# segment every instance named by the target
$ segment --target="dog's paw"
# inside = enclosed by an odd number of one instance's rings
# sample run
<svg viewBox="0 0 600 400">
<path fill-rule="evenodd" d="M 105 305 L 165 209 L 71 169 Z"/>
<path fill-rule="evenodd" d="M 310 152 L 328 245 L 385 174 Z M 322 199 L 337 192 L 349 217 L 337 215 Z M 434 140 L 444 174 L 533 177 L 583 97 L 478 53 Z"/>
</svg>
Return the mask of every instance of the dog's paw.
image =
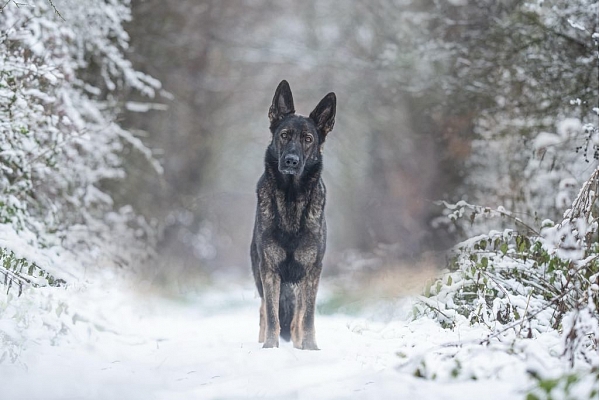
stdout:
<svg viewBox="0 0 600 400">
<path fill-rule="evenodd" d="M 315 341 L 304 341 L 302 344 L 302 349 L 305 350 L 320 350 L 317 345 Z"/>
<path fill-rule="evenodd" d="M 267 339 L 264 343 L 262 348 L 278 348 L 279 346 L 279 340 L 277 339 Z"/>
</svg>

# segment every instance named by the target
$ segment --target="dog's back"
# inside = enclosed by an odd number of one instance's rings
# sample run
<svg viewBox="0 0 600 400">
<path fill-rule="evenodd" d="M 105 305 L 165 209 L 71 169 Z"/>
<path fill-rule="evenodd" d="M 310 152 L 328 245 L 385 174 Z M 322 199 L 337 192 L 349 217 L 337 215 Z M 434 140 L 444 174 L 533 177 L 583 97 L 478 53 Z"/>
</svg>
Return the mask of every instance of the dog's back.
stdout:
<svg viewBox="0 0 600 400">
<path fill-rule="evenodd" d="M 296 115 L 291 92 L 286 81 L 282 81 L 276 91 L 269 113 L 271 124 L 270 129 L 273 136 L 265 156 L 265 171 L 257 186 L 257 209 L 251 249 L 252 270 L 258 290 L 262 300 L 259 341 L 264 343 L 264 347 L 277 347 L 279 334 L 286 340 L 292 339 L 296 348 L 317 349 L 314 333 L 314 317 L 316 293 L 321 271 L 326 239 L 326 227 L 324 215 L 325 187 L 321 179 L 322 157 L 322 148 L 326 135 L 333 127 L 335 115 L 336 99 L 333 93 L 328 94 L 308 117 Z"/>
</svg>

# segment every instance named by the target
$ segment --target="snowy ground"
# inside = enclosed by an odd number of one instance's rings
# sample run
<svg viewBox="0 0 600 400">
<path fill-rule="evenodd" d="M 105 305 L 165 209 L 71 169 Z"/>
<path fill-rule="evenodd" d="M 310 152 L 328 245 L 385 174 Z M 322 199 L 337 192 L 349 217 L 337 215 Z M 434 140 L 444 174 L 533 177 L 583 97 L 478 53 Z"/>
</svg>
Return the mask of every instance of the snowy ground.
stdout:
<svg viewBox="0 0 600 400">
<path fill-rule="evenodd" d="M 0 363 L 1 399 L 225 399 L 252 398 L 293 399 L 485 399 L 523 399 L 529 385 L 526 369 L 531 367 L 531 360 L 480 346 L 467 347 L 484 336 L 486 331 L 466 327 L 446 331 L 429 318 L 411 319 L 411 299 L 375 305 L 359 315 L 317 315 L 316 324 L 319 351 L 295 350 L 290 343 L 282 342 L 280 349 L 264 349 L 257 343 L 259 302 L 250 283 L 244 286 L 232 285 L 182 299 L 166 299 L 149 290 L 141 292 L 128 285 L 84 286 L 67 290 L 48 289 L 41 303 L 65 305 L 47 308 L 48 315 L 26 320 L 31 336 L 21 348 L 16 363 L 6 362 Z M 532 341 L 538 362 L 549 368 L 556 364 L 547 351 L 560 342 L 555 334 Z M 17 337 L 19 332 L 10 330 L 5 321 L 0 330 Z M 422 373 L 436 379 L 425 379 L 415 376 L 415 371 L 420 368 Z M 11 299 L 4 317 L 11 311 L 10 304 L 26 298 Z M 461 347 L 444 345 L 457 342 L 466 343 Z M 328 298 L 325 286 L 322 298 Z"/>
</svg>

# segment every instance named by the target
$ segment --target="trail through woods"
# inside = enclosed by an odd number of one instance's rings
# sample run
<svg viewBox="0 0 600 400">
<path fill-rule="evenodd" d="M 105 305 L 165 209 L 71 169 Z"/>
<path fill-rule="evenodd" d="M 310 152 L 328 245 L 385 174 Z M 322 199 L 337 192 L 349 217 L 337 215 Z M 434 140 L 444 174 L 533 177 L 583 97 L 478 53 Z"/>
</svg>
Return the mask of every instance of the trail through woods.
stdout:
<svg viewBox="0 0 600 400">
<path fill-rule="evenodd" d="M 448 364 L 459 350 L 447 343 L 474 343 L 486 334 L 481 328 L 458 327 L 454 330 L 444 329 L 428 318 L 411 319 L 411 299 L 402 299 L 377 305 L 359 315 L 317 315 L 316 323 L 319 351 L 301 351 L 282 341 L 280 349 L 263 349 L 257 341 L 259 300 L 250 285 L 242 286 L 231 285 L 182 299 L 169 299 L 148 293 L 134 293 L 131 288 L 106 285 L 105 289 L 93 286 L 63 291 L 61 295 L 69 296 L 68 307 L 61 311 L 62 331 L 53 338 L 44 337 L 44 318 L 28 327 L 42 339 L 31 339 L 23 348 L 16 363 L 0 363 L 3 386 L 0 399 L 226 399 L 251 398 L 294 399 L 465 399 L 499 399 L 524 398 L 523 388 L 528 387 L 526 370 L 530 361 L 478 346 L 456 380 Z M 558 337 L 551 335 L 539 339 L 539 362 L 547 362 L 549 358 L 543 347 L 558 345 Z M 416 371 L 426 363 L 429 370 L 439 369 L 434 379 L 422 379 Z M 488 375 L 485 379 L 459 378 L 468 369 Z M 60 295 L 53 289 L 52 300 L 60 304 Z M 53 321 L 56 310 L 50 310 L 47 319 Z M 322 298 L 328 298 L 326 286 Z"/>
</svg>

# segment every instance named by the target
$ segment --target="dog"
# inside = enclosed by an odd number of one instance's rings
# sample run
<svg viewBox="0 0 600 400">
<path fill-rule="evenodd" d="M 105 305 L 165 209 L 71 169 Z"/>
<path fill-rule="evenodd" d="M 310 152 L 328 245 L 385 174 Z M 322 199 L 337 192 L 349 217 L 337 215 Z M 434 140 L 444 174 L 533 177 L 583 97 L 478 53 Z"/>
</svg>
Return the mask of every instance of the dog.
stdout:
<svg viewBox="0 0 600 400">
<path fill-rule="evenodd" d="M 279 336 L 287 341 L 291 339 L 295 348 L 318 351 L 315 335 L 314 321 L 317 291 L 322 268 L 322 261 L 326 246 L 326 224 L 324 216 L 326 190 L 321 178 L 323 146 L 327 135 L 334 128 L 336 109 L 336 95 L 332 92 L 324 97 L 308 117 L 296 114 L 291 90 L 287 81 L 283 80 L 277 87 L 269 112 L 270 128 L 272 139 L 266 151 L 264 162 L 265 170 L 257 185 L 257 209 L 250 251 L 253 275 L 261 299 L 259 343 L 263 343 L 263 348 L 279 347 Z"/>
</svg>

